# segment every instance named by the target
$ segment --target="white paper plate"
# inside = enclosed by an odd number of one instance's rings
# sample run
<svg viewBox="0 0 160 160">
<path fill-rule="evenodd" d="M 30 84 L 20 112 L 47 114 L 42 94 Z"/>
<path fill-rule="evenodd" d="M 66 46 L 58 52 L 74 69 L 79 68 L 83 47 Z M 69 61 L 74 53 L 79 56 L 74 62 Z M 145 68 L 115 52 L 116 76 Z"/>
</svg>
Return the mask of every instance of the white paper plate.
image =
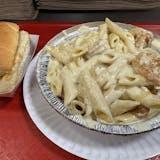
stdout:
<svg viewBox="0 0 160 160">
<path fill-rule="evenodd" d="M 25 104 L 28 112 L 35 124 L 45 136 L 58 146 L 71 153 L 83 158 L 95 160 L 134 160 L 132 159 L 140 160 L 148 158 L 160 153 L 160 139 L 159 137 L 160 133 L 160 129 L 155 130 L 150 132 L 137 135 L 124 136 L 108 135 L 88 130 L 77 125 L 69 121 L 60 115 L 52 108 L 47 103 L 42 96 L 35 77 L 35 70 L 37 58 L 36 56 L 28 68 L 26 75 L 24 79 L 23 92 Z"/>
</svg>

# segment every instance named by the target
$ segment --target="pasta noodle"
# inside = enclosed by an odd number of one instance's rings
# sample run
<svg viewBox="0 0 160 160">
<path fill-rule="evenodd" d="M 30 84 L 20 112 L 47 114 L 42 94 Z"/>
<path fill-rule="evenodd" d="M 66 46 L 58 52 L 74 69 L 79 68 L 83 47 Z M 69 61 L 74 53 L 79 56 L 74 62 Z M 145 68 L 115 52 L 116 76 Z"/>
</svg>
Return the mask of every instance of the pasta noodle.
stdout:
<svg viewBox="0 0 160 160">
<path fill-rule="evenodd" d="M 97 27 L 99 28 L 93 30 L 84 25 L 77 30 L 78 36 L 69 41 L 65 41 L 55 46 L 48 45 L 46 51 L 51 54 L 48 66 L 48 70 L 46 80 L 54 94 L 55 95 L 61 98 L 71 114 L 80 115 L 89 121 L 93 120 L 102 123 L 131 123 L 154 116 L 160 112 L 160 90 L 159 81 L 157 75 L 160 69 L 160 64 L 159 57 L 160 45 L 159 47 L 160 40 L 154 37 L 152 33 L 139 28 L 125 29 L 121 27 L 107 18 L 106 18 L 105 22 Z M 139 59 L 139 54 L 143 61 Z M 145 68 L 142 68 L 143 64 L 145 64 Z M 152 63 L 151 67 L 148 65 Z"/>
<path fill-rule="evenodd" d="M 139 119 L 133 114 L 129 112 L 122 114 L 115 117 L 115 121 L 119 123 L 130 123 L 134 121 L 138 121 Z"/>
<path fill-rule="evenodd" d="M 61 72 L 62 66 L 58 61 L 50 59 L 48 66 L 48 74 L 46 79 L 47 81 L 50 85 L 52 90 L 56 96 L 61 96 L 62 90 L 62 85 Z"/>
<path fill-rule="evenodd" d="M 135 86 L 145 86 L 151 84 L 148 82 L 147 81 L 144 77 L 140 76 L 142 75 L 133 74 L 131 75 L 129 75 L 125 77 L 120 78 L 118 82 L 120 85 Z"/>
<path fill-rule="evenodd" d="M 67 68 L 63 68 L 62 75 L 63 83 L 64 99 L 64 104 L 67 105 L 73 100 L 75 99 L 78 93 L 77 94 L 77 90 L 73 80 L 72 76 L 70 72 Z"/>
<path fill-rule="evenodd" d="M 129 96 L 133 99 L 138 101 L 142 104 L 148 107 L 153 107 L 160 108 L 160 99 L 158 95 L 155 95 L 151 93 L 148 89 L 144 88 L 133 87 L 133 88 L 128 89 L 127 91 Z"/>
<path fill-rule="evenodd" d="M 93 31 L 91 32 L 86 33 L 88 34 L 84 34 L 76 39 L 74 45 L 75 47 L 73 48 L 75 48 L 73 53 L 72 56 L 74 57 L 78 57 L 87 53 L 90 49 L 91 48 L 93 47 L 98 40 L 98 33 Z"/>
<path fill-rule="evenodd" d="M 113 120 L 112 115 L 101 91 L 97 83 L 96 82 L 91 76 L 89 72 L 90 71 L 85 71 L 80 74 L 80 85 L 86 89 L 86 94 L 85 96 L 87 97 L 90 102 L 90 103 L 93 107 L 94 112 L 98 119 L 99 119 L 106 122 L 113 122 Z"/>
<path fill-rule="evenodd" d="M 124 94 L 125 90 L 124 89 L 122 90 L 115 90 L 113 87 L 104 92 L 105 99 L 108 105 L 110 105 L 115 101 L 118 99 Z"/>
<path fill-rule="evenodd" d="M 70 103 L 69 107 L 68 107 L 70 112 L 76 114 L 80 114 L 81 115 L 85 114 L 86 110 L 85 112 L 86 108 L 86 107 L 84 103 L 80 101 L 76 100 L 74 100 Z"/>
<path fill-rule="evenodd" d="M 109 36 L 109 40 L 111 48 L 116 50 L 117 51 L 121 53 L 127 53 L 127 48 L 120 38 L 119 36 L 113 33 L 112 32 Z"/>
<path fill-rule="evenodd" d="M 134 109 L 135 107 L 136 109 L 136 106 L 140 105 L 140 102 L 129 100 L 117 100 L 113 102 L 110 107 L 113 117 L 114 116 L 120 115 L 126 112 Z"/>
<path fill-rule="evenodd" d="M 58 61 L 64 64 L 66 64 L 70 62 L 72 57 L 71 56 L 72 49 L 70 45 L 66 44 L 62 44 L 60 47 L 54 46 L 47 46 L 46 49 L 49 53 L 50 52 L 51 55 L 55 57 Z M 65 48 L 67 49 L 64 49 Z"/>
<path fill-rule="evenodd" d="M 134 44 L 131 40 L 127 35 L 129 34 L 125 32 L 128 32 L 124 30 L 115 23 L 114 24 L 111 20 L 110 21 L 107 17 L 106 20 L 105 20 L 107 24 L 110 31 L 118 35 L 125 43 L 128 48 L 129 52 L 134 53 L 138 52 L 137 51 Z"/>
</svg>

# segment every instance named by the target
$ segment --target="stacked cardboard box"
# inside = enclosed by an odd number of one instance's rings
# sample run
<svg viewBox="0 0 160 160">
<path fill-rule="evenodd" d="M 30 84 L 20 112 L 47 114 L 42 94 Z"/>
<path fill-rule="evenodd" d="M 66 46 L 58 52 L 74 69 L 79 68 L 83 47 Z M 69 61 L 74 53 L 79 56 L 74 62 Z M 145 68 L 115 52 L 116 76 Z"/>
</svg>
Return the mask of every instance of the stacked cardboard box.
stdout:
<svg viewBox="0 0 160 160">
<path fill-rule="evenodd" d="M 0 20 L 22 20 L 31 19 L 35 19 L 38 13 L 38 12 L 35 7 L 33 0 L 0 0 Z"/>
</svg>

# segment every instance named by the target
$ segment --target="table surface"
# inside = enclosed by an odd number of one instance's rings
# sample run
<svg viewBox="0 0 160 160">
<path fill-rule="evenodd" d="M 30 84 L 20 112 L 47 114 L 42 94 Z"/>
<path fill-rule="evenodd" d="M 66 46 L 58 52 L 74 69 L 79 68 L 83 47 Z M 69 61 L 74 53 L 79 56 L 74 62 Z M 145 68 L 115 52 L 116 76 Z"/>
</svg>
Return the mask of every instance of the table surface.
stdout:
<svg viewBox="0 0 160 160">
<path fill-rule="evenodd" d="M 0 134 L 0 160 L 38 160 L 69 160 L 79 160 L 81 159 L 63 150 L 47 139 L 37 128 L 32 121 L 27 112 L 23 101 L 22 84 L 18 89 L 14 97 L 12 98 L 0 98 L 0 127 L 1 125 Z M 41 49 L 50 38 L 62 30 L 68 28 L 74 24 L 65 24 L 49 23 L 21 22 L 20 25 L 21 29 L 23 29 L 31 33 L 38 34 L 40 35 L 40 38 L 38 47 L 37 52 Z M 160 25 L 142 25 L 146 28 L 148 28 L 160 33 Z"/>
</svg>

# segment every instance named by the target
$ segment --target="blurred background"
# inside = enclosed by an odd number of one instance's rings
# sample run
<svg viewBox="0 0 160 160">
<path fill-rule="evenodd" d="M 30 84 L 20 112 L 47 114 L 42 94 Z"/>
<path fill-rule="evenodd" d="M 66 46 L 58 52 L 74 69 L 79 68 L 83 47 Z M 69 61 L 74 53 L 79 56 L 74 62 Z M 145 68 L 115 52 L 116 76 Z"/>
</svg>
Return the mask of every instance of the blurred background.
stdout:
<svg viewBox="0 0 160 160">
<path fill-rule="evenodd" d="M 108 17 L 115 21 L 128 22 L 145 22 L 158 23 L 160 20 L 160 0 L 0 0 L 0 20 L 30 20 L 45 21 L 68 22 L 82 22 L 102 20 L 106 17 Z"/>
</svg>

